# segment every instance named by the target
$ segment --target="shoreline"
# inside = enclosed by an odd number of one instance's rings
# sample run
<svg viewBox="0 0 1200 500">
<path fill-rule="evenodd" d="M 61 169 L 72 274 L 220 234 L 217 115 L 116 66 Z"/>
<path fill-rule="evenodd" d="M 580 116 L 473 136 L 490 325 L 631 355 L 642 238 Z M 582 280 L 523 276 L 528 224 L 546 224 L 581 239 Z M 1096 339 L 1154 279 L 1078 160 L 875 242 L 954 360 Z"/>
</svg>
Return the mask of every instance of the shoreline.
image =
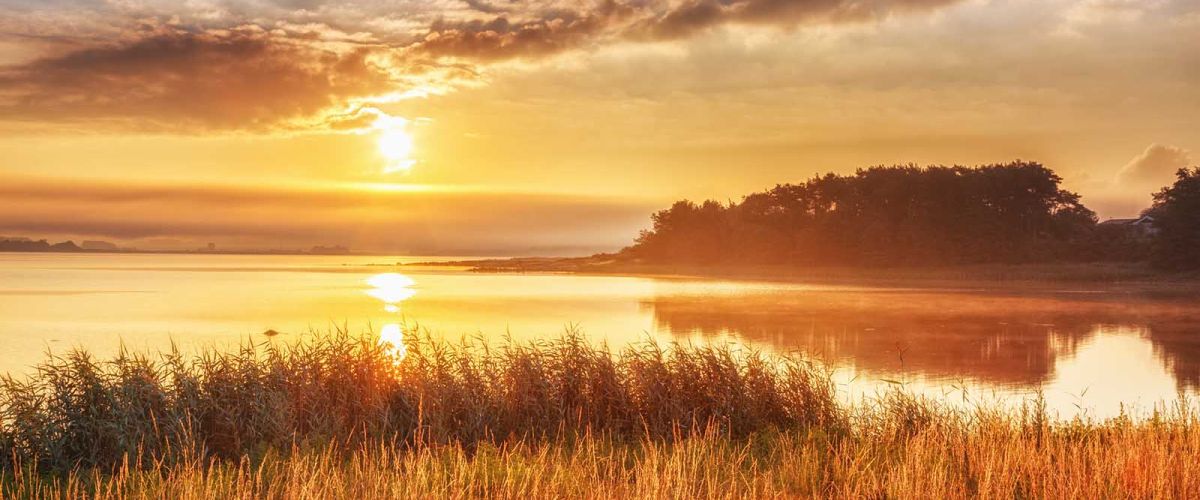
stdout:
<svg viewBox="0 0 1200 500">
<path fill-rule="evenodd" d="M 399 267 L 463 267 L 472 272 L 520 274 L 535 273 L 692 279 L 721 279 L 834 285 L 899 286 L 936 289 L 945 288 L 977 288 L 993 290 L 1040 290 L 1082 287 L 1084 291 L 1200 293 L 1200 273 L 1173 273 L 1156 270 L 1146 264 L 1111 262 L 1043 264 L 988 264 L 939 266 L 863 267 L 838 266 L 802 267 L 783 265 L 678 265 L 625 262 L 604 255 L 589 257 L 531 257 L 404 263 Z"/>
</svg>

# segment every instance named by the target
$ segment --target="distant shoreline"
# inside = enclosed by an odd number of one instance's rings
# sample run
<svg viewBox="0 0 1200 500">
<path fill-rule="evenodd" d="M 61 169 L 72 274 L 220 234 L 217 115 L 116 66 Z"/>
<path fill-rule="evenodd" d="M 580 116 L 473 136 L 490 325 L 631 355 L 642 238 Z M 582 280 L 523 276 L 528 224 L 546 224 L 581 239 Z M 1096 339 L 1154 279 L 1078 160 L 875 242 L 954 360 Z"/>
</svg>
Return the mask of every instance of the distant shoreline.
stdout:
<svg viewBox="0 0 1200 500">
<path fill-rule="evenodd" d="M 114 250 L 96 249 L 62 250 L 46 250 L 42 251 L 28 250 L 14 250 L 0 249 L 0 254 L 131 254 L 164 254 L 187 255 L 268 255 L 291 256 L 299 255 L 314 256 L 389 256 L 397 254 L 357 253 L 314 253 L 301 250 L 232 250 L 220 251 L 171 250 L 121 249 Z"/>
<path fill-rule="evenodd" d="M 297 248 L 287 249 L 220 249 L 213 243 L 209 243 L 207 247 L 194 247 L 189 249 L 161 250 L 142 249 L 130 247 L 121 247 L 111 242 L 100 240 L 84 240 L 78 245 L 73 239 L 51 244 L 47 238 L 35 239 L 27 237 L 10 237 L 0 236 L 0 253 L 58 253 L 62 254 L 81 253 L 148 254 L 222 254 L 245 255 L 354 255 L 350 248 L 340 245 L 327 246 L 317 245 L 307 250 Z"/>
<path fill-rule="evenodd" d="M 1173 273 L 1157 270 L 1143 263 L 1113 263 L 988 264 L 933 266 L 870 267 L 832 266 L 806 267 L 783 265 L 675 265 L 623 261 L 612 255 L 600 255 L 589 257 L 531 257 L 408 263 L 403 266 L 467 267 L 471 272 L 490 273 L 560 273 L 591 275 L 615 275 L 713 278 L 854 285 L 918 285 L 932 287 L 1032 288 L 1059 287 L 1065 285 L 1085 285 L 1089 288 L 1115 289 L 1131 291 L 1178 291 L 1186 293 L 1200 293 L 1200 273 Z"/>
<path fill-rule="evenodd" d="M 524 257 L 444 260 L 366 264 L 381 267 L 455 267 L 478 273 L 521 274 L 525 273 L 720 279 L 784 282 L 800 282 L 831 285 L 912 286 L 935 288 L 1036 289 L 1059 288 L 1070 285 L 1087 287 L 1083 291 L 1170 292 L 1200 295 L 1200 272 L 1163 272 L 1143 263 L 1106 262 L 1084 263 L 998 264 L 872 267 L 828 266 L 805 267 L 782 265 L 675 265 L 628 261 L 611 254 L 598 254 L 586 257 Z M 30 251 L 0 249 L 0 254 L 88 254 L 294 256 L 355 257 L 393 257 L 404 253 L 313 253 L 300 250 L 228 250 L 220 251 L 120 249 L 116 250 L 94 249 Z"/>
</svg>

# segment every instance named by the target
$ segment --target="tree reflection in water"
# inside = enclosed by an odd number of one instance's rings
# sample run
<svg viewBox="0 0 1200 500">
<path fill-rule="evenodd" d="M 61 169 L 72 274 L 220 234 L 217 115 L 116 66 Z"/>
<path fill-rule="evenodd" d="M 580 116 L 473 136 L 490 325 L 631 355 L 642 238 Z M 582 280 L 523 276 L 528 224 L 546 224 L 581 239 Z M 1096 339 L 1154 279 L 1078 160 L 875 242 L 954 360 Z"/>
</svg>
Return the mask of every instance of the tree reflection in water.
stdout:
<svg viewBox="0 0 1200 500">
<path fill-rule="evenodd" d="M 795 351 L 870 372 L 915 374 L 934 379 L 968 379 L 1011 387 L 1042 386 L 1054 375 L 1056 364 L 1075 355 L 1079 348 L 1104 331 L 1137 336 L 1152 344 L 1155 357 L 1171 372 L 1182 390 L 1200 388 L 1200 306 L 1194 298 L 1135 297 L 1111 294 L 1002 294 L 867 289 L 743 295 L 685 295 L 659 296 L 641 303 L 652 312 L 657 328 L 677 334 L 721 335 L 727 334 L 784 351 Z M 1113 369 L 1120 369 L 1119 360 L 1114 360 Z"/>
</svg>

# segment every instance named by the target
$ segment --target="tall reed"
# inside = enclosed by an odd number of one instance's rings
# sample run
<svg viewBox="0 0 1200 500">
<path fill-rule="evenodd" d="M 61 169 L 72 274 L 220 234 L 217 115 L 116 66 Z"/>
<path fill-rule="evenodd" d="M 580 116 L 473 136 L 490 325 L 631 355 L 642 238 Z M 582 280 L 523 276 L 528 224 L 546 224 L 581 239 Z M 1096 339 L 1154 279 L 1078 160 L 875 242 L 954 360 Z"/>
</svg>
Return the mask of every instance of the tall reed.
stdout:
<svg viewBox="0 0 1200 500">
<path fill-rule="evenodd" d="M 1052 419 L 1037 401 L 1017 411 L 996 407 L 954 408 L 894 390 L 856 406 L 838 404 L 828 373 L 818 363 L 725 346 L 637 344 L 615 353 L 588 344 L 576 332 L 548 342 L 490 345 L 480 341 L 443 342 L 409 333 L 407 355 L 399 362 L 372 339 L 339 332 L 288 345 L 250 344 L 236 351 L 185 356 L 175 350 L 155 358 L 123 352 L 110 361 L 98 361 L 82 350 L 49 359 L 30 377 L 0 379 L 0 498 L 427 498 L 431 497 L 636 498 L 991 498 L 1200 498 L 1200 424 L 1193 401 L 1182 399 L 1141 420 L 1122 416 L 1101 421 Z"/>
<path fill-rule="evenodd" d="M 190 358 L 174 350 L 156 359 L 123 351 L 112 360 L 98 361 L 80 349 L 42 363 L 31 378 L 0 378 L 0 466 L 35 463 L 42 471 L 117 467 L 130 457 L 142 463 L 174 462 L 187 455 L 235 460 L 297 445 L 334 442 L 349 446 L 365 441 L 388 441 L 400 446 L 453 443 L 471 449 L 481 443 L 548 440 L 593 433 L 619 438 L 669 439 L 711 426 L 737 437 L 767 428 L 794 429 L 813 427 L 839 431 L 847 424 L 828 377 L 810 362 L 721 346 L 637 344 L 615 354 L 590 345 L 575 331 L 553 341 L 493 346 L 481 341 L 444 342 L 410 332 L 406 338 L 407 354 L 399 361 L 372 338 L 334 332 L 288 345 L 251 343 L 231 352 L 211 350 Z"/>
</svg>

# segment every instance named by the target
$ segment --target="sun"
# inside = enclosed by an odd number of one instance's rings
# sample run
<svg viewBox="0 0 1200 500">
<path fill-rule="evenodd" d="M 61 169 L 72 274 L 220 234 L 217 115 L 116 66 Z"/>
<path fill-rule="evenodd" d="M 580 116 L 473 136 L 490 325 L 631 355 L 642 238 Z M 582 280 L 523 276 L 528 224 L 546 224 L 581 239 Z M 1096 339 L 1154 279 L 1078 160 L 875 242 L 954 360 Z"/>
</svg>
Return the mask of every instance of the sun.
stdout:
<svg viewBox="0 0 1200 500">
<path fill-rule="evenodd" d="M 385 157 L 391 161 L 401 161 L 410 159 L 412 148 L 412 138 L 405 130 L 390 130 L 382 133 L 378 140 L 378 144 L 380 151 Z"/>
<path fill-rule="evenodd" d="M 380 154 L 387 160 L 387 164 L 384 168 L 384 172 L 387 173 L 410 170 L 415 163 L 412 157 L 414 144 L 413 139 L 407 129 L 408 121 L 401 118 L 395 117 L 382 118 L 376 121 L 375 127 L 379 130 L 377 144 Z"/>
<path fill-rule="evenodd" d="M 412 136 L 405 130 L 400 127 L 382 131 L 377 142 L 380 153 L 386 158 L 388 162 L 384 169 L 385 173 L 410 170 L 415 161 L 411 157 L 413 146 Z"/>
</svg>

